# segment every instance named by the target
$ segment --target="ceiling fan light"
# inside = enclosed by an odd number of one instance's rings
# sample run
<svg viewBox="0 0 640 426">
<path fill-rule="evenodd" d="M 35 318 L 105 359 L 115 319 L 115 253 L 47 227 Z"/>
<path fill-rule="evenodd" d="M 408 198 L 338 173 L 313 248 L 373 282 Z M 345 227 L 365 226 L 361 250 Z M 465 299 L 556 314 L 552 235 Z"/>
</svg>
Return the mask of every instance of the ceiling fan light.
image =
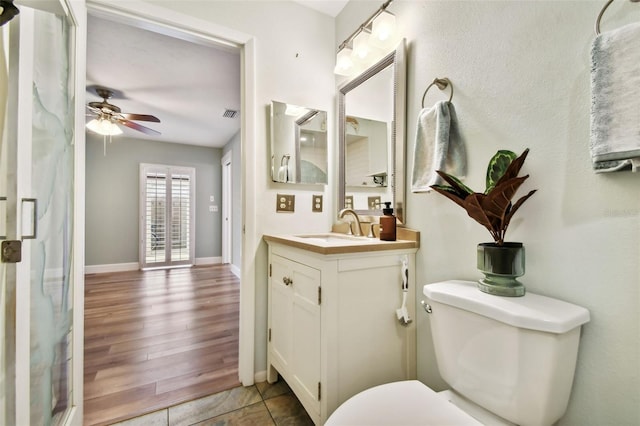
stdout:
<svg viewBox="0 0 640 426">
<path fill-rule="evenodd" d="M 94 119 L 90 121 L 85 126 L 90 130 L 101 135 L 110 136 L 119 135 L 123 133 L 121 129 L 114 123 L 106 119 L 101 118 L 99 119 Z"/>
</svg>

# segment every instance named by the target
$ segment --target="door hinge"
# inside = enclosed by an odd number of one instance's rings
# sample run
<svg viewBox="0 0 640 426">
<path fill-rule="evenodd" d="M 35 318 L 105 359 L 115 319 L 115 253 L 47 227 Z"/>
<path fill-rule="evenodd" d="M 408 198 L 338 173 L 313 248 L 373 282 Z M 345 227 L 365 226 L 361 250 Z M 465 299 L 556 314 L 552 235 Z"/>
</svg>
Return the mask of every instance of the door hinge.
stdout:
<svg viewBox="0 0 640 426">
<path fill-rule="evenodd" d="M 269 328 L 268 331 L 268 342 L 271 342 L 271 328 Z"/>
<path fill-rule="evenodd" d="M 273 276 L 272 275 L 272 264 L 269 264 L 269 277 Z"/>
<path fill-rule="evenodd" d="M 322 300 L 322 295 L 321 288 L 319 285 L 318 290 L 318 305 L 320 305 Z"/>
<path fill-rule="evenodd" d="M 0 258 L 3 263 L 17 263 L 21 262 L 22 241 L 18 240 L 3 240 L 1 244 L 1 253 Z"/>
<path fill-rule="evenodd" d="M 321 382 L 318 382 L 318 398 L 317 398 L 319 402 L 321 399 Z"/>
</svg>

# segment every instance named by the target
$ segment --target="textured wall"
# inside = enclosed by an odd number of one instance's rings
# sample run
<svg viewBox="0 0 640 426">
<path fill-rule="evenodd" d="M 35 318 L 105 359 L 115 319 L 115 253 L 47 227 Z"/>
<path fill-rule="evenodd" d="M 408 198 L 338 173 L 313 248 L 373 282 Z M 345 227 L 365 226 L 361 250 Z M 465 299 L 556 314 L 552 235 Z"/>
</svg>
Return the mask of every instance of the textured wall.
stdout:
<svg viewBox="0 0 640 426">
<path fill-rule="evenodd" d="M 560 425 L 627 425 L 640 423 L 640 269 L 640 176 L 635 174 L 595 175 L 591 170 L 589 151 L 590 66 L 589 53 L 595 20 L 603 1 L 395 1 L 391 7 L 409 44 L 407 143 L 409 171 L 412 160 L 416 119 L 425 87 L 436 77 L 450 77 L 455 87 L 454 102 L 469 155 L 468 185 L 477 190 L 483 189 L 487 161 L 497 149 L 506 148 L 519 152 L 532 148 L 523 171 L 532 175 L 524 187 L 540 189 L 517 213 L 507 236 L 508 240 L 525 242 L 528 268 L 522 280 L 530 291 L 570 301 L 590 309 L 592 321 L 584 328 L 573 392 L 568 411 Z M 488 233 L 457 206 L 438 194 L 409 194 L 407 201 L 408 226 L 422 232 L 422 245 L 417 257 L 418 285 L 453 278 L 475 280 L 480 278 L 475 266 L 476 244 L 490 239 Z M 437 374 L 425 314 L 419 316 L 419 378 L 436 389 L 445 386 Z M 377 5 L 352 0 L 337 20 L 337 40 L 347 36 Z M 613 2 L 603 19 L 603 31 L 626 23 L 640 21 L 640 6 L 629 2 Z M 424 102 L 428 105 L 449 95 L 432 88 Z M 418 301 L 423 297 L 418 287 Z"/>
</svg>

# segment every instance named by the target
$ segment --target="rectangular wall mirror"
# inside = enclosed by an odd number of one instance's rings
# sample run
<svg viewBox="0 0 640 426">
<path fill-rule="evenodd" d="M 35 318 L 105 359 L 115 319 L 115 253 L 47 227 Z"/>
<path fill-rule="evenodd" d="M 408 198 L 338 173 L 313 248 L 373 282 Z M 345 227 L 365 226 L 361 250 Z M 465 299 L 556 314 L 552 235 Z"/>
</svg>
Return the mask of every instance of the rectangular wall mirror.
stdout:
<svg viewBox="0 0 640 426">
<path fill-rule="evenodd" d="M 327 184 L 328 155 L 327 144 L 327 115 L 326 111 L 284 103 L 272 100 L 271 107 L 271 177 L 273 182 L 307 184 Z"/>
<path fill-rule="evenodd" d="M 405 186 L 405 88 L 406 82 L 405 45 L 403 40 L 396 49 L 373 66 L 340 87 L 338 95 L 339 111 L 338 121 L 339 129 L 339 173 L 338 202 L 339 209 L 346 208 L 354 209 L 359 215 L 380 216 L 385 202 L 390 202 L 400 223 L 406 223 L 404 208 Z"/>
</svg>

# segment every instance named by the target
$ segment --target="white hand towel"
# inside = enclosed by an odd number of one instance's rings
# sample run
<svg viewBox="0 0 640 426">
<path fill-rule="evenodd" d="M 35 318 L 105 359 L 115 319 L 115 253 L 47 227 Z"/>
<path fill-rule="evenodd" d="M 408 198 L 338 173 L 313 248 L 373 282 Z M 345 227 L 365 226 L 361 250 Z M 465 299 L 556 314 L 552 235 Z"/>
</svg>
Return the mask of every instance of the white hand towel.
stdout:
<svg viewBox="0 0 640 426">
<path fill-rule="evenodd" d="M 635 171 L 637 162 L 640 158 L 640 24 L 630 24 L 615 30 L 600 34 L 594 39 L 591 51 L 591 89 L 592 93 L 591 114 L 591 155 L 594 169 L 597 173 L 631 169 Z"/>
<path fill-rule="evenodd" d="M 442 180 L 434 171 L 441 170 L 462 179 L 466 174 L 466 154 L 464 144 L 459 135 L 455 110 L 452 103 L 445 101 L 440 101 L 429 109 L 422 109 L 418 116 L 412 176 L 412 192 L 426 192 L 431 191 L 430 185 L 443 184 Z"/>
</svg>

